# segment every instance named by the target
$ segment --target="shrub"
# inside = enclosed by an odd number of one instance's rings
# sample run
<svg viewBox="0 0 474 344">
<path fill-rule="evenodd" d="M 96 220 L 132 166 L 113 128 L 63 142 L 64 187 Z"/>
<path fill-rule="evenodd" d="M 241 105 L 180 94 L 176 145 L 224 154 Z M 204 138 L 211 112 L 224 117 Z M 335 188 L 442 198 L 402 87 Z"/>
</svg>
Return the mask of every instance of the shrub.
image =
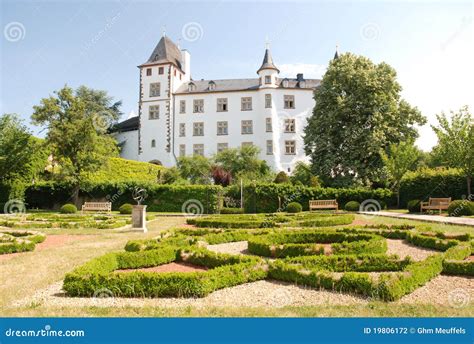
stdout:
<svg viewBox="0 0 474 344">
<path fill-rule="evenodd" d="M 126 203 L 122 205 L 121 205 L 119 209 L 120 214 L 132 214 L 133 208 L 132 204 Z"/>
<path fill-rule="evenodd" d="M 244 209 L 242 208 L 233 208 L 227 207 L 225 208 L 221 208 L 220 213 L 223 214 L 242 214 L 244 213 Z"/>
<path fill-rule="evenodd" d="M 65 204 L 60 208 L 60 212 L 63 214 L 73 214 L 77 212 L 77 207 L 73 204 Z"/>
<path fill-rule="evenodd" d="M 349 202 L 345 204 L 344 208 L 347 212 L 348 211 L 354 212 L 359 211 L 360 207 L 360 203 L 357 201 L 349 201 Z"/>
<path fill-rule="evenodd" d="M 410 213 L 419 213 L 420 211 L 420 205 L 421 201 L 416 199 L 417 200 L 410 200 L 407 204 L 407 208 Z"/>
<path fill-rule="evenodd" d="M 286 210 L 289 213 L 298 213 L 302 211 L 302 205 L 300 203 L 296 202 L 292 202 L 288 204 Z"/>
<path fill-rule="evenodd" d="M 280 171 L 275 178 L 274 182 L 278 184 L 283 183 L 289 183 L 290 181 L 289 177 L 288 176 L 284 171 Z"/>
<path fill-rule="evenodd" d="M 43 233 L 32 231 L 22 231 L 0 230 L 0 254 L 5 254 L 18 252 L 33 251 L 37 243 L 40 243 L 44 241 L 46 237 Z"/>
<path fill-rule="evenodd" d="M 473 202 L 466 200 L 456 200 L 451 202 L 448 208 L 448 212 L 449 216 L 459 217 L 460 216 L 473 216 L 474 214 L 474 202 Z"/>
</svg>

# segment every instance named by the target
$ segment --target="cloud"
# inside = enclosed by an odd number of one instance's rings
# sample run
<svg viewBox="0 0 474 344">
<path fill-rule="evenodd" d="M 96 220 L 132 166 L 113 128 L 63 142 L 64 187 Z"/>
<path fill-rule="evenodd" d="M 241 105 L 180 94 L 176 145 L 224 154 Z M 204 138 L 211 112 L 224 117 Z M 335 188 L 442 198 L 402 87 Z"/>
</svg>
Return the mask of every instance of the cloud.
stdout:
<svg viewBox="0 0 474 344">
<path fill-rule="evenodd" d="M 311 64 L 298 63 L 294 64 L 282 64 L 277 66 L 280 70 L 280 77 L 295 78 L 298 73 L 303 73 L 305 78 L 309 79 L 312 78 L 316 78 L 321 79 L 327 69 L 327 65 Z"/>
</svg>

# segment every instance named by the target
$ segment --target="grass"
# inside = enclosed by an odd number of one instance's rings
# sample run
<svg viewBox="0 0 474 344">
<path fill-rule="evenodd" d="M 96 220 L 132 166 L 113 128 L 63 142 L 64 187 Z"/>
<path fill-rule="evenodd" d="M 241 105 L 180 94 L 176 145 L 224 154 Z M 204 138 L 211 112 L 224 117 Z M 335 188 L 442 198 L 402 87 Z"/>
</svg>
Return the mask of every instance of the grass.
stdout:
<svg viewBox="0 0 474 344">
<path fill-rule="evenodd" d="M 387 316 L 421 317 L 443 316 L 450 317 L 471 316 L 474 311 L 472 307 L 458 308 L 428 304 L 413 305 L 392 303 L 374 302 L 369 304 L 344 306 L 329 305 L 274 308 L 210 307 L 205 309 L 190 307 L 179 308 L 143 307 L 63 307 L 48 305 L 38 302 L 25 307 L 13 307 L 12 303 L 27 297 L 39 290 L 46 288 L 52 284 L 62 280 L 67 272 L 93 258 L 115 250 L 122 250 L 128 240 L 151 238 L 156 236 L 161 231 L 185 224 L 185 217 L 162 217 L 157 221 L 153 221 L 148 224 L 149 232 L 145 234 L 128 230 L 100 229 L 42 229 L 41 232 L 51 235 L 60 234 L 75 234 L 80 240 L 72 240 L 57 246 L 21 254 L 5 259 L 0 258 L 0 315 L 5 316 L 62 316 L 79 317 L 100 316 L 119 317 L 123 316 L 142 317 L 167 317 L 171 316 L 182 317 L 239 317 L 243 316 L 256 317 L 273 317 L 277 316 L 290 317 L 350 317 L 354 316 L 365 317 Z M 356 221 L 361 223 L 380 224 L 412 224 L 446 232 L 470 233 L 474 235 L 474 228 L 470 227 L 439 224 L 375 216 L 368 219 L 360 215 L 356 215 Z"/>
</svg>

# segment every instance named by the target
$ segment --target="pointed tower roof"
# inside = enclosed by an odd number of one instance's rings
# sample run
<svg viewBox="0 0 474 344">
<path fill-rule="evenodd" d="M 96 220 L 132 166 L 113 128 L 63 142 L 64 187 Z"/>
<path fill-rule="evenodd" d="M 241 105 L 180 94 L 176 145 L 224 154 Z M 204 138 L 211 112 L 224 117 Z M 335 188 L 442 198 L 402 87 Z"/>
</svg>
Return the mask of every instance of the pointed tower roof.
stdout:
<svg viewBox="0 0 474 344">
<path fill-rule="evenodd" d="M 257 72 L 258 74 L 261 70 L 268 69 L 273 69 L 279 72 L 280 72 L 276 66 L 274 65 L 270 50 L 267 46 L 265 53 L 263 61 L 261 66 L 258 70 Z"/>
<path fill-rule="evenodd" d="M 335 60 L 339 58 L 338 47 L 338 45 L 336 45 L 336 49 L 335 54 L 333 59 Z"/>
<path fill-rule="evenodd" d="M 175 64 L 177 67 L 182 68 L 182 57 L 181 52 L 177 45 L 170 39 L 164 35 L 163 35 L 153 51 L 147 62 L 141 65 L 157 64 L 160 63 L 167 63 L 167 62 Z"/>
</svg>

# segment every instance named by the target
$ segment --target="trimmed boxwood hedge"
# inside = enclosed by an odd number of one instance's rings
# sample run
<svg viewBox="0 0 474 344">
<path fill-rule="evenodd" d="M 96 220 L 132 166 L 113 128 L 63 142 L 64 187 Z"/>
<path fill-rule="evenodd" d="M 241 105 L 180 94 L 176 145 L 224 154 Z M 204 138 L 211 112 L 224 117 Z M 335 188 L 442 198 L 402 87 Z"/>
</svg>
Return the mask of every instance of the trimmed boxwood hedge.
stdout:
<svg viewBox="0 0 474 344">
<path fill-rule="evenodd" d="M 281 206 L 282 202 L 289 200 L 300 203 L 305 211 L 309 210 L 309 200 L 337 199 L 339 204 L 345 204 L 352 200 L 361 202 L 368 199 L 374 199 L 383 201 L 389 205 L 395 204 L 395 198 L 393 192 L 388 189 L 377 189 L 373 190 L 369 189 L 357 188 L 346 189 L 342 188 L 332 188 L 310 187 L 299 185 L 267 183 L 252 183 L 244 185 L 243 190 L 245 213 L 269 213 L 276 212 Z M 236 199 L 240 199 L 240 185 L 234 185 L 224 189 L 226 196 Z"/>
<path fill-rule="evenodd" d="M 0 230 L 0 254 L 16 253 L 17 252 L 33 251 L 37 243 L 43 242 L 47 237 L 42 233 L 34 231 L 22 231 L 4 230 Z"/>
<path fill-rule="evenodd" d="M 133 198 L 133 193 L 136 188 L 140 188 L 146 190 L 146 196 L 143 202 L 147 207 L 147 211 L 172 212 L 182 212 L 182 207 L 185 202 L 189 200 L 198 200 L 202 205 L 202 212 L 211 214 L 217 213 L 221 207 L 222 186 L 213 185 L 164 185 L 148 183 L 122 182 L 124 183 L 105 182 L 100 183 L 89 183 L 81 187 L 79 195 L 82 200 L 86 201 L 90 199 L 112 201 L 112 206 L 115 211 L 120 205 L 126 203 L 136 204 Z M 65 203 L 72 193 L 73 187 L 71 184 L 63 182 L 40 182 L 28 187 L 25 192 L 26 202 L 30 208 L 52 209 L 59 204 Z"/>
<path fill-rule="evenodd" d="M 178 250 L 172 247 L 161 247 L 161 249 L 137 252 L 110 253 L 88 262 L 65 276 L 63 288 L 68 296 L 85 296 L 89 297 L 102 290 L 108 290 L 113 296 L 124 297 L 202 297 L 215 290 L 236 285 L 250 282 L 265 278 L 267 274 L 263 261 L 258 258 L 228 255 L 215 253 L 204 249 L 193 248 Z M 209 271 L 186 273 L 173 272 L 162 274 L 138 271 L 117 273 L 115 270 L 155 266 L 173 261 L 182 261 L 209 268 Z"/>
<path fill-rule="evenodd" d="M 277 258 L 324 254 L 324 248 L 321 244 L 331 244 L 332 254 L 351 254 L 374 253 L 385 253 L 387 249 L 386 240 L 379 236 L 371 234 L 348 234 L 346 233 L 327 230 L 323 231 L 282 231 L 265 235 L 250 237 L 248 240 L 248 252 L 261 256 Z"/>
</svg>

